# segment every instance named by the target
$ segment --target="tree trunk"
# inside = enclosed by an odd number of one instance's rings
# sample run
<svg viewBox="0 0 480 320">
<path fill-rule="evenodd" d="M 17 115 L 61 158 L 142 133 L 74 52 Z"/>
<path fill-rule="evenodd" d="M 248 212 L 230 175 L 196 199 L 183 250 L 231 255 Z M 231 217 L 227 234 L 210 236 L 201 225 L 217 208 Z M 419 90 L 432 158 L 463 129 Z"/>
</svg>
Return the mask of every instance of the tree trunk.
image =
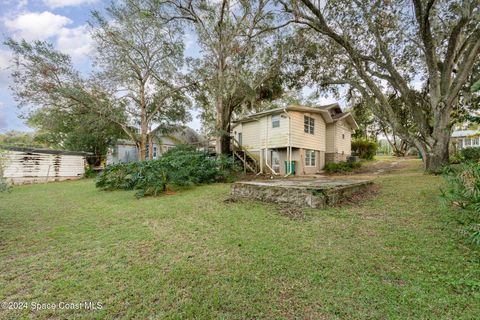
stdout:
<svg viewBox="0 0 480 320">
<path fill-rule="evenodd" d="M 427 172 L 436 174 L 441 173 L 443 167 L 449 163 L 449 146 L 451 133 L 450 122 L 450 108 L 444 108 L 434 112 L 434 128 L 431 136 L 433 143 L 425 148 L 422 153 L 424 161 L 425 169 Z"/>
<path fill-rule="evenodd" d="M 142 131 L 141 136 L 139 149 L 139 160 L 141 161 L 146 160 L 146 154 L 147 140 L 147 136 Z"/>
<path fill-rule="evenodd" d="M 141 161 L 146 160 L 146 150 L 148 142 L 148 133 L 147 135 L 148 128 L 146 118 L 146 113 L 144 108 L 142 108 L 141 116 L 140 137 L 140 141 L 139 160 Z"/>
<path fill-rule="evenodd" d="M 427 172 L 436 174 L 441 173 L 443 167 L 448 164 L 449 160 L 449 157 L 448 148 L 444 149 L 437 149 L 432 152 L 428 154 L 425 160 L 425 169 Z"/>
<path fill-rule="evenodd" d="M 216 142 L 216 151 L 217 155 L 222 154 L 230 154 L 230 120 L 225 114 L 224 109 L 220 112 L 217 111 L 216 122 L 216 129 L 217 133 Z"/>
<path fill-rule="evenodd" d="M 424 161 L 425 169 L 427 172 L 436 174 L 441 173 L 443 167 L 449 163 L 449 152 L 450 130 L 448 135 L 442 134 L 442 137 L 439 137 L 436 143 L 424 156 Z"/>
<path fill-rule="evenodd" d="M 140 116 L 140 145 L 139 160 L 141 161 L 146 160 L 146 149 L 148 142 L 148 126 L 146 106 L 145 95 L 145 86 L 144 82 L 140 79 Z M 151 149 L 150 151 L 149 153 L 151 153 Z"/>
<path fill-rule="evenodd" d="M 154 150 L 153 143 L 153 137 L 150 133 L 148 136 L 148 142 L 149 150 L 148 159 L 151 160 L 153 159 L 153 154 Z"/>
</svg>

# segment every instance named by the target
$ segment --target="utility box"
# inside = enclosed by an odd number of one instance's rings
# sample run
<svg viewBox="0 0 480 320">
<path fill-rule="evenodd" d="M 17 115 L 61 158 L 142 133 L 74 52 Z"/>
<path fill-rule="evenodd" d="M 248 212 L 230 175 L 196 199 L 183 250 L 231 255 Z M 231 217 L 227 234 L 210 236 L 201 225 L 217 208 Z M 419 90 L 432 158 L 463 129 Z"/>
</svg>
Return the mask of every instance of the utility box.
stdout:
<svg viewBox="0 0 480 320">
<path fill-rule="evenodd" d="M 285 174 L 289 174 L 290 173 L 294 175 L 295 173 L 295 161 L 291 160 L 293 161 L 285 161 Z"/>
</svg>

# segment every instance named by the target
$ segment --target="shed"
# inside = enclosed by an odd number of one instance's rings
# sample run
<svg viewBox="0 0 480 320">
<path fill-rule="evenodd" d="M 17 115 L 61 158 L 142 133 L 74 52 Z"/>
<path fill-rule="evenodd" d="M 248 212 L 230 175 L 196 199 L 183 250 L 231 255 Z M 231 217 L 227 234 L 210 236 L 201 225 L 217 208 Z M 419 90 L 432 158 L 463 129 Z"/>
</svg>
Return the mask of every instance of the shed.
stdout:
<svg viewBox="0 0 480 320">
<path fill-rule="evenodd" d="M 0 147 L 1 155 L 2 159 L 1 164 L 3 168 L 3 174 L 6 179 L 13 184 L 42 183 L 53 181 L 58 181 L 78 179 L 84 176 L 87 153 L 61 150 L 55 150 L 35 148 L 11 147 Z"/>
</svg>

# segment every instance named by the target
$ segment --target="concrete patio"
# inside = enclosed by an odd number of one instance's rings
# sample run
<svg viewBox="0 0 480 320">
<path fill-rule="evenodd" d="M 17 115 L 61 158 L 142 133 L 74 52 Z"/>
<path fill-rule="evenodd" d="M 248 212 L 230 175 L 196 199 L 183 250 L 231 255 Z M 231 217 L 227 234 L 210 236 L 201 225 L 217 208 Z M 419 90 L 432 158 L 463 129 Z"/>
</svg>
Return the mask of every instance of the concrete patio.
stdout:
<svg viewBox="0 0 480 320">
<path fill-rule="evenodd" d="M 302 180 L 296 179 L 253 181 L 235 182 L 232 186 L 231 193 L 232 197 L 255 199 L 260 201 L 278 203 L 288 203 L 302 207 L 323 208 L 333 205 L 342 199 L 362 190 L 373 183 L 367 180 L 341 180 L 325 178 Z"/>
</svg>

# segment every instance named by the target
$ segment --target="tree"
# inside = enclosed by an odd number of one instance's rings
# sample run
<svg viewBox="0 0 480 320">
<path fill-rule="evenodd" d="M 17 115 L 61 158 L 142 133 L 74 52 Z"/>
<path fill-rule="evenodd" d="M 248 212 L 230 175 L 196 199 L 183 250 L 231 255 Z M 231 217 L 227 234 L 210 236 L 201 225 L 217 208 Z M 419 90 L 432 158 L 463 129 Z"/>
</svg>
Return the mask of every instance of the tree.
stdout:
<svg viewBox="0 0 480 320">
<path fill-rule="evenodd" d="M 363 95 L 366 100 L 374 101 L 377 107 L 372 110 L 384 123 L 388 123 L 401 138 L 416 146 L 423 155 L 426 171 L 437 172 L 448 162 L 448 148 L 453 120 L 452 113 L 457 106 L 460 93 L 475 66 L 479 63 L 480 43 L 479 0 L 378 1 L 359 0 L 351 1 L 329 1 L 324 5 L 309 0 L 287 1 L 279 0 L 285 12 L 301 26 L 303 39 L 308 42 L 309 57 L 316 61 L 308 76 L 321 86 L 349 85 Z M 407 109 L 412 126 L 406 128 L 402 127 L 399 111 L 389 99 L 390 94 L 396 94 Z M 426 95 L 417 96 L 414 83 L 422 80 L 427 90 Z"/>
<path fill-rule="evenodd" d="M 171 8 L 176 14 L 170 19 L 179 19 L 189 22 L 194 27 L 201 51 L 202 57 L 198 59 L 191 59 L 192 72 L 191 77 L 199 80 L 194 95 L 198 104 L 203 110 L 203 120 L 215 122 L 214 133 L 217 139 L 216 144 L 217 153 L 230 153 L 230 124 L 233 115 L 245 108 L 250 108 L 260 100 L 272 99 L 281 93 L 281 79 L 278 75 L 280 65 L 277 53 L 271 45 L 271 32 L 277 29 L 281 26 L 272 26 L 276 16 L 269 8 L 271 1 L 243 1 L 233 2 L 229 0 L 224 0 L 220 2 L 196 0 L 173 0 L 166 2 L 172 4 Z"/>
<path fill-rule="evenodd" d="M 29 126 L 36 129 L 34 141 L 52 148 L 57 148 L 75 151 L 84 151 L 92 153 L 93 157 L 88 157 L 88 162 L 93 165 L 100 165 L 101 161 L 107 153 L 108 147 L 112 145 L 116 139 L 125 137 L 126 135 L 118 124 L 108 120 L 108 117 L 99 117 L 96 113 L 90 112 L 85 112 L 83 107 L 70 109 L 71 112 L 66 112 L 57 108 L 46 106 L 33 111 L 27 116 Z"/>
<path fill-rule="evenodd" d="M 96 61 L 102 72 L 98 75 L 102 82 L 114 90 L 118 100 L 123 105 L 131 123 L 129 136 L 133 138 L 139 148 L 139 156 L 141 160 L 146 159 L 147 144 L 152 145 L 152 139 L 158 131 L 165 130 L 181 125 L 190 117 L 186 109 L 189 102 L 183 91 L 189 86 L 181 83 L 180 73 L 183 63 L 183 50 L 182 31 L 179 25 L 169 19 L 158 18 L 151 15 L 145 1 L 135 0 L 126 0 L 119 3 L 113 3 L 106 9 L 107 14 L 106 18 L 98 12 L 93 12 L 92 31 L 97 44 L 98 53 Z M 140 134 L 135 134 L 138 126 Z M 163 7 L 157 9 L 162 12 Z"/>
<path fill-rule="evenodd" d="M 70 148 L 77 150 L 93 152 L 99 156 L 104 155 L 106 134 L 112 134 L 111 139 L 121 137 L 121 130 L 126 134 L 131 133 L 123 106 L 115 101 L 112 97 L 112 93 L 108 92 L 97 83 L 91 80 L 83 78 L 73 67 L 70 57 L 55 50 L 50 43 L 37 41 L 32 43 L 24 41 L 18 42 L 11 39 L 4 43 L 14 52 L 14 63 L 16 67 L 12 73 L 14 84 L 12 89 L 20 108 L 27 108 L 26 117 L 32 125 L 40 130 L 40 135 L 36 137 L 36 141 L 50 146 Z M 73 142 L 74 139 L 89 140 L 89 143 L 81 142 Z"/>
<path fill-rule="evenodd" d="M 14 146 L 25 147 L 31 147 L 35 146 L 36 147 L 41 146 L 35 141 L 35 137 L 33 133 L 32 133 L 13 131 L 14 130 L 3 133 L 5 134 L 0 134 L 0 145 Z"/>
</svg>

